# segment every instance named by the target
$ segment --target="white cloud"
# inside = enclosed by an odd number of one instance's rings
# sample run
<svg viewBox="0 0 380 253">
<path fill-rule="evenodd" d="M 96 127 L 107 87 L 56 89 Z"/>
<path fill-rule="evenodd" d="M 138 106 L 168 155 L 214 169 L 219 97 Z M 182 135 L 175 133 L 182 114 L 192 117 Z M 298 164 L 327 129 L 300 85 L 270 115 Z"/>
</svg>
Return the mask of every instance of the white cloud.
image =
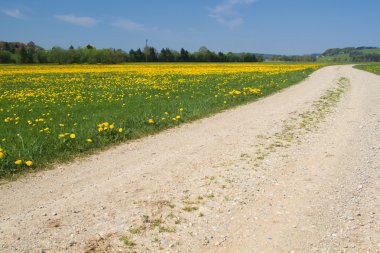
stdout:
<svg viewBox="0 0 380 253">
<path fill-rule="evenodd" d="M 72 24 L 87 27 L 95 26 L 99 21 L 97 19 L 90 17 L 86 17 L 84 16 L 82 17 L 71 14 L 67 14 L 69 15 L 56 15 L 55 18 L 70 24 Z"/>
<path fill-rule="evenodd" d="M 4 9 L 0 11 L 4 12 L 3 13 L 11 17 L 16 18 L 22 18 L 23 16 L 20 10 L 18 9 Z"/>
<path fill-rule="evenodd" d="M 249 5 L 257 1 L 258 0 L 225 0 L 213 8 L 210 9 L 210 12 L 209 17 L 213 18 L 214 19 L 218 22 L 226 26 L 231 29 L 241 25 L 244 23 L 244 20 L 239 13 L 237 9 L 238 5 Z"/>
<path fill-rule="evenodd" d="M 119 19 L 112 23 L 113 26 L 117 27 L 130 31 L 142 31 L 146 30 L 144 26 L 141 24 L 139 24 L 128 19 Z"/>
</svg>

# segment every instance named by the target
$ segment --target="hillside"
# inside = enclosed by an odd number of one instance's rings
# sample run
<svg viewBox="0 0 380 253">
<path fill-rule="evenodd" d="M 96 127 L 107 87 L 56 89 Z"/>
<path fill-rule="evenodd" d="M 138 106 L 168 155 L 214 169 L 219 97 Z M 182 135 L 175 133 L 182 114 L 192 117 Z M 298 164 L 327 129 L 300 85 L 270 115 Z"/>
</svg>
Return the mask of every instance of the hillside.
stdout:
<svg viewBox="0 0 380 253">
<path fill-rule="evenodd" d="M 374 47 L 348 47 L 346 48 L 335 48 L 326 50 L 317 61 L 326 62 L 380 62 L 380 48 Z"/>
</svg>

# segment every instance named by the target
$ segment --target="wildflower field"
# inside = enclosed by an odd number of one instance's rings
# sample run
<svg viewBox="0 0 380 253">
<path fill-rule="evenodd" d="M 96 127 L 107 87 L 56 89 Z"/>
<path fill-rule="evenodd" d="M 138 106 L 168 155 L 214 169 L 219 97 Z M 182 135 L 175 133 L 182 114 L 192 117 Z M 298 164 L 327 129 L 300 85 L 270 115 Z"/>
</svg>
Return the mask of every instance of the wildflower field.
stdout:
<svg viewBox="0 0 380 253">
<path fill-rule="evenodd" d="M 355 66 L 356 68 L 370 72 L 380 75 L 380 63 L 369 63 L 371 64 L 357 65 Z"/>
<path fill-rule="evenodd" d="M 270 64 L 208 64 L 185 63 L 181 64 L 140 64 L 108 65 L 0 65 L 0 177 L 6 177 L 44 167 L 52 162 L 67 160 L 74 155 L 145 135 L 205 116 L 267 95 L 300 81 L 323 65 L 317 64 L 286 64 L 282 63 Z"/>
</svg>

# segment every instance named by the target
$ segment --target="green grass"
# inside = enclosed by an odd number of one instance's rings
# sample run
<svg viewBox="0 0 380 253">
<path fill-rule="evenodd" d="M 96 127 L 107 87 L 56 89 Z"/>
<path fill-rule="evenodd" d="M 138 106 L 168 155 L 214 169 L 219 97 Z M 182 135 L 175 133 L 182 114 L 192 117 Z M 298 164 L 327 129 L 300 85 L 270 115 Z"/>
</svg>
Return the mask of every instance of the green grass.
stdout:
<svg viewBox="0 0 380 253">
<path fill-rule="evenodd" d="M 371 64 L 356 65 L 355 68 L 363 70 L 374 73 L 380 75 L 380 63 L 369 63 Z"/>
<path fill-rule="evenodd" d="M 352 60 L 349 54 L 338 54 L 340 55 L 328 56 L 318 58 L 318 62 L 326 62 L 330 63 L 343 62 L 351 62 Z"/>
<path fill-rule="evenodd" d="M 127 236 L 122 236 L 121 238 L 120 236 L 120 241 L 122 241 L 126 246 L 131 247 L 132 247 L 136 245 L 134 241 L 133 243 L 133 240 Z"/>
<path fill-rule="evenodd" d="M 139 226 L 133 227 L 129 229 L 129 232 L 132 234 L 139 234 L 145 231 L 146 230 L 146 226 L 145 225 L 141 225 Z"/>
<path fill-rule="evenodd" d="M 198 207 L 194 206 L 190 206 L 189 205 L 185 206 L 181 209 L 187 212 L 192 212 L 198 210 Z"/>
<path fill-rule="evenodd" d="M 376 48 L 378 49 L 364 49 L 360 51 L 366 54 L 380 54 L 380 48 Z"/>
<path fill-rule="evenodd" d="M 246 65 L 234 64 L 139 64 L 136 70 L 128 72 L 104 71 L 107 66 L 96 66 L 93 73 L 89 66 L 82 66 L 85 70 L 81 72 L 59 71 L 63 69 L 80 68 L 76 66 L 0 66 L 0 178 L 12 178 L 23 173 L 51 167 L 53 162 L 65 162 L 81 154 L 87 154 L 114 144 L 141 137 L 213 114 L 263 97 L 301 81 L 318 67 L 306 65 L 305 69 L 287 72 L 282 70 L 298 64 L 255 64 L 251 71 L 228 73 L 231 68 L 242 68 Z M 255 67 L 275 68 L 280 72 L 268 75 L 265 71 L 256 72 Z M 205 68 L 224 68 L 222 72 L 199 73 Z M 44 73 L 32 72 L 41 68 L 51 68 L 51 71 Z M 260 89 L 259 93 L 249 92 L 252 88 Z M 134 65 L 123 65 L 122 68 L 132 68 Z M 32 161 L 33 165 L 27 166 L 26 161 Z M 18 160 L 22 160 L 21 164 L 14 164 Z"/>
</svg>

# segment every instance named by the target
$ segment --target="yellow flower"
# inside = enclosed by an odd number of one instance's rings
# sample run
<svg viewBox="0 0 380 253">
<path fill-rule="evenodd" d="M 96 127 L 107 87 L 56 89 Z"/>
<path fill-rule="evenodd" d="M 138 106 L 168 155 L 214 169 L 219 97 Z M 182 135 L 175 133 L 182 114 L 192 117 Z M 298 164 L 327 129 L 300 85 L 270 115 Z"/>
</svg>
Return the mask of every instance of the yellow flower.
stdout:
<svg viewBox="0 0 380 253">
<path fill-rule="evenodd" d="M 92 143 L 94 141 L 90 138 L 89 137 L 86 141 L 89 143 Z"/>
<path fill-rule="evenodd" d="M 153 119 L 151 117 L 148 121 L 149 124 L 154 124 L 155 123 Z"/>
<path fill-rule="evenodd" d="M 72 135 L 71 133 L 69 137 L 72 139 L 75 139 L 76 137 L 76 136 L 73 132 Z"/>
<path fill-rule="evenodd" d="M 112 124 L 108 127 L 111 129 L 115 129 L 113 128 L 115 127 L 114 124 Z"/>
<path fill-rule="evenodd" d="M 16 160 L 15 163 L 17 165 L 21 165 L 22 164 L 22 160 Z"/>
<path fill-rule="evenodd" d="M 120 127 L 118 130 L 119 133 L 122 133 L 123 131 L 122 127 L 121 129 Z"/>
<path fill-rule="evenodd" d="M 58 136 L 60 139 L 65 137 L 65 134 L 59 134 Z"/>
<path fill-rule="evenodd" d="M 180 119 L 181 118 L 178 114 L 176 117 L 176 119 Z"/>
<path fill-rule="evenodd" d="M 60 127 L 64 127 L 64 124 L 60 123 L 59 125 Z"/>
<path fill-rule="evenodd" d="M 98 130 L 98 132 L 102 132 L 104 129 L 101 127 L 99 127 Z"/>
<path fill-rule="evenodd" d="M 29 160 L 24 163 L 29 167 L 33 165 L 33 162 Z"/>
<path fill-rule="evenodd" d="M 4 156 L 4 154 L 1 150 L 0 152 L 0 158 L 1 160 Z"/>
<path fill-rule="evenodd" d="M 184 109 L 182 108 L 178 109 L 182 112 Z"/>
</svg>

